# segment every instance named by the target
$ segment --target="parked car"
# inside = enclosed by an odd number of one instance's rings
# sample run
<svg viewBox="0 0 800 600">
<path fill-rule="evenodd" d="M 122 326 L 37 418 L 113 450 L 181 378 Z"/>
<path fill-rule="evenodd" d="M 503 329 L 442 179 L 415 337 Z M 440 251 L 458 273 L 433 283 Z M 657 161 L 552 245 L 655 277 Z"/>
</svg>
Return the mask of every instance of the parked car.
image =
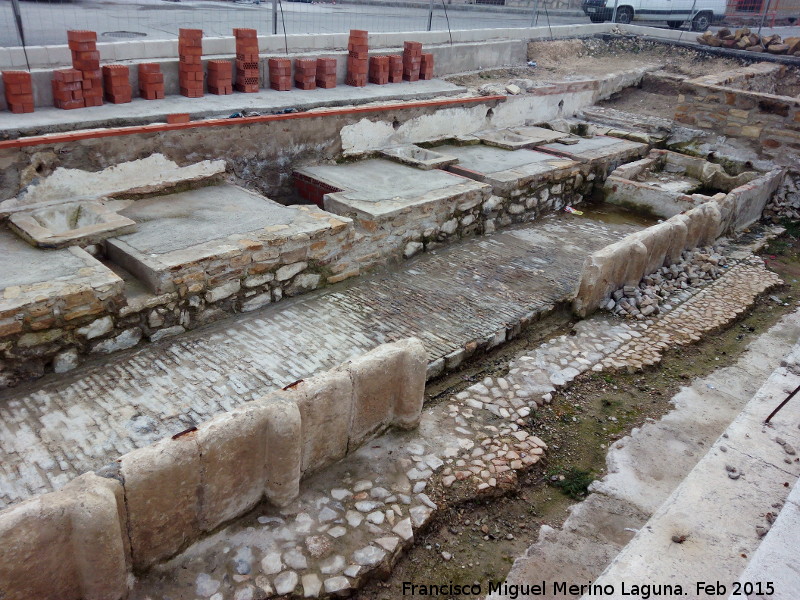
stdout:
<svg viewBox="0 0 800 600">
<path fill-rule="evenodd" d="M 582 9 L 591 21 L 597 23 L 611 20 L 614 12 L 614 3 L 617 1 L 616 22 L 626 24 L 636 20 L 649 21 L 666 21 L 669 27 L 676 29 L 688 21 L 691 25 L 692 30 L 701 32 L 707 30 L 711 23 L 722 21 L 725 16 L 727 0 L 583 0 Z"/>
</svg>

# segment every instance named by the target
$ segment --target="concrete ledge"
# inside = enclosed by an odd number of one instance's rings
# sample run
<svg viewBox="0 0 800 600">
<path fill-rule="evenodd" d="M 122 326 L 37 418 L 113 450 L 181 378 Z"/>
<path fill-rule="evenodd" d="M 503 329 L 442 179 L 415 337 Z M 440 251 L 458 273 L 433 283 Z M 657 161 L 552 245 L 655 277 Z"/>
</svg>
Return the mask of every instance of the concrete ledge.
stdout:
<svg viewBox="0 0 800 600">
<path fill-rule="evenodd" d="M 69 483 L 63 490 L 40 496 L 0 512 L 0 596 L 5 600 L 110 600 L 126 596 L 128 574 L 133 570 L 141 571 L 172 555 L 225 522 L 244 514 L 264 498 L 282 507 L 298 497 L 301 476 L 321 469 L 356 449 L 370 437 L 392 425 L 410 429 L 420 422 L 428 358 L 421 341 L 412 338 L 380 347 L 337 368 L 216 417 L 202 425 L 122 456 L 114 476 L 122 482 L 88 473 Z"/>
</svg>

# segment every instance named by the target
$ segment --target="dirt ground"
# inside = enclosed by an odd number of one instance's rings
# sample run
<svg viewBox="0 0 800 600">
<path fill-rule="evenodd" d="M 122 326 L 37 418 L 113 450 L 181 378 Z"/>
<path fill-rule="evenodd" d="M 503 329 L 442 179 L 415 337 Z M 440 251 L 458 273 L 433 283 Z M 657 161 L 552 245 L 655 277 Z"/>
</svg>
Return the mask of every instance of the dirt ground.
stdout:
<svg viewBox="0 0 800 600">
<path fill-rule="evenodd" d="M 620 92 L 603 101 L 597 102 L 598 106 L 607 107 L 626 112 L 670 119 L 674 116 L 678 97 L 661 93 L 655 93 L 636 88 L 626 88 Z"/>
<path fill-rule="evenodd" d="M 374 581 L 355 595 L 358 600 L 393 600 L 399 597 L 428 598 L 411 594 L 403 595 L 403 582 L 469 585 L 477 581 L 486 591 L 489 581 L 502 581 L 515 558 L 537 539 L 539 525 L 561 526 L 570 505 L 583 497 L 589 482 L 604 475 L 607 446 L 650 418 L 657 419 L 670 410 L 669 398 L 693 379 L 733 363 L 751 340 L 771 326 L 782 316 L 797 307 L 800 289 L 800 234 L 788 235 L 775 241 L 763 252 L 769 266 L 781 275 L 787 285 L 759 301 L 747 316 L 694 346 L 668 352 L 660 366 L 639 374 L 586 373 L 554 398 L 550 405 L 531 414 L 530 429 L 549 444 L 546 460 L 521 477 L 518 487 L 497 498 L 465 499 L 445 509 L 424 534 L 418 536 L 414 548 L 399 560 L 387 581 Z M 533 326 L 527 334 L 490 355 L 429 387 L 427 402 L 437 402 L 488 375 L 503 375 L 511 358 L 555 334 L 570 330 L 572 326 L 563 315 Z M 442 497 L 441 489 L 427 491 L 436 501 Z M 465 594 L 457 598 L 479 598 Z M 778 296 L 780 304 L 768 296 Z"/>
<path fill-rule="evenodd" d="M 710 56 L 700 51 L 668 45 L 636 38 L 607 42 L 599 39 L 539 41 L 528 43 L 528 60 L 537 62 L 536 67 L 523 66 L 485 71 L 448 77 L 448 81 L 469 87 L 476 87 L 488 83 L 505 83 L 514 78 L 526 78 L 538 81 L 562 81 L 590 76 L 606 75 L 611 72 L 647 66 L 661 67 L 668 72 L 691 76 L 700 76 L 741 66 L 741 61 Z"/>
</svg>

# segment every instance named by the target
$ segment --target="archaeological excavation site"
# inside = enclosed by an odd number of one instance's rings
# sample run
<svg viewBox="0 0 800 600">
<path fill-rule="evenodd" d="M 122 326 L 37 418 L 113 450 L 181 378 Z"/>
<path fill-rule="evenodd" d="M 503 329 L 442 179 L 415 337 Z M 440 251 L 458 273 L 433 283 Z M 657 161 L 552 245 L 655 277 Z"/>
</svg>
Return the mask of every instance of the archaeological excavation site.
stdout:
<svg viewBox="0 0 800 600">
<path fill-rule="evenodd" d="M 0 47 L 0 600 L 249 600 L 352 597 L 359 600 L 569 598 L 800 598 L 800 395 L 800 260 L 800 36 L 749 45 L 754 33 L 733 27 L 702 34 L 617 22 L 532 26 L 529 13 L 516 27 L 397 31 L 273 35 L 245 20 L 221 33 L 183 26 L 172 40 L 111 36 L 60 22 L 55 43 Z"/>
</svg>

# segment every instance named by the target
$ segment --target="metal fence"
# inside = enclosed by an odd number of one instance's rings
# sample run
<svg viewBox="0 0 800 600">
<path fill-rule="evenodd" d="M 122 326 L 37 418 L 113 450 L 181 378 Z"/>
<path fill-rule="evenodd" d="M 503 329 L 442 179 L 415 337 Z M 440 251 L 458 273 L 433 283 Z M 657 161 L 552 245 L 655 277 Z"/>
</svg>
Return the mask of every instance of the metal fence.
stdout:
<svg viewBox="0 0 800 600">
<path fill-rule="evenodd" d="M 366 29 L 374 32 L 523 27 L 530 26 L 535 19 L 534 14 L 537 9 L 541 12 L 540 21 L 544 18 L 545 11 L 564 5 L 564 0 L 522 0 L 525 5 L 505 6 L 466 3 L 462 0 L 428 0 L 405 2 L 386 0 L 329 0 L 318 2 L 279 0 L 245 0 L 239 1 L 209 0 L 114 0 L 101 2 L 94 0 L 57 1 L 53 0 L 13 0 L 0 3 L 0 46 L 18 46 L 21 42 L 13 7 L 18 7 L 23 34 L 27 45 L 66 44 L 66 29 L 85 29 L 97 31 L 99 41 L 113 41 L 127 38 L 162 39 L 176 38 L 181 27 L 202 29 L 207 36 L 229 36 L 234 27 L 255 27 L 261 34 L 340 33 L 353 29 Z M 588 22 L 587 18 L 576 10 L 569 15 L 548 15 L 554 23 Z"/>
<path fill-rule="evenodd" d="M 505 28 L 585 23 L 607 21 L 628 22 L 633 16 L 635 24 L 648 17 L 645 0 L 588 0 L 589 4 L 596 3 L 599 11 L 587 16 L 580 8 L 585 0 L 325 0 L 317 1 L 263 0 L 7 0 L 0 5 L 0 46 L 20 46 L 20 29 L 27 45 L 65 44 L 68 29 L 86 29 L 96 31 L 100 42 L 126 39 L 173 39 L 182 27 L 203 29 L 205 36 L 230 36 L 234 27 L 251 27 L 263 34 L 311 34 L 342 33 L 352 29 L 364 29 L 375 32 Z M 800 0 L 728 0 L 725 24 L 743 24 L 772 26 L 800 16 Z M 669 0 L 672 15 L 654 14 L 649 16 L 656 20 L 646 24 L 690 30 L 704 25 L 704 7 L 709 0 Z"/>
</svg>

